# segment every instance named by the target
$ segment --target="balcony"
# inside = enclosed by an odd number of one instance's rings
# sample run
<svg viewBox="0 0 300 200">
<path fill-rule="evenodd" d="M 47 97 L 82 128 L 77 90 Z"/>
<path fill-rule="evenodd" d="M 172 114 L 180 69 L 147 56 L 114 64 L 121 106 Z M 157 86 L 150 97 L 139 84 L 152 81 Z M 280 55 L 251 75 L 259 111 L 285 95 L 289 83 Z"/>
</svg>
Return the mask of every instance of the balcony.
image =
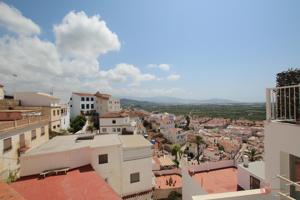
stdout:
<svg viewBox="0 0 300 200">
<path fill-rule="evenodd" d="M 270 88 L 266 89 L 266 118 L 269 122 L 270 121 L 274 120 L 283 122 L 296 124 L 300 124 L 300 85 L 294 85 L 290 86 L 286 86 L 282 87 Z"/>
</svg>

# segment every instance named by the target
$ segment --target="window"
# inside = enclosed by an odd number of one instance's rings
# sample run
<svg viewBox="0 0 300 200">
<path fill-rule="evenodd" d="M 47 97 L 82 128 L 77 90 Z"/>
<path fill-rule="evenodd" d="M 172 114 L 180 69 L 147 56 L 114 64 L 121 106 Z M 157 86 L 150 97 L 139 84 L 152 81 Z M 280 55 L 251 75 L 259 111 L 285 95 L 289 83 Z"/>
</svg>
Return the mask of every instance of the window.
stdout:
<svg viewBox="0 0 300 200">
<path fill-rule="evenodd" d="M 94 104 L 91 104 L 91 109 L 94 109 Z"/>
<path fill-rule="evenodd" d="M 72 102 L 72 97 L 70 99 Z"/>
<path fill-rule="evenodd" d="M 106 132 L 108 130 L 106 128 L 102 128 L 102 132 Z"/>
<path fill-rule="evenodd" d="M 57 125 L 58 129 L 60 126 L 61 125 Z"/>
<path fill-rule="evenodd" d="M 81 101 L 85 101 L 85 98 L 83 97 L 81 97 Z"/>
<path fill-rule="evenodd" d="M 31 133 L 31 140 L 35 140 L 36 138 L 36 130 L 32 130 Z"/>
<path fill-rule="evenodd" d="M 112 120 L 112 124 L 116 124 L 116 120 Z"/>
<path fill-rule="evenodd" d="M 60 113 L 59 109 L 58 111 L 57 109 L 57 115 L 61 114 Z"/>
<path fill-rule="evenodd" d="M 72 105 L 69 106 L 72 107 Z"/>
<path fill-rule="evenodd" d="M 116 132 L 116 128 L 111 129 L 114 131 L 112 132 Z"/>
<path fill-rule="evenodd" d="M 121 130 L 121 128 L 117 128 L 117 132 L 120 132 Z"/>
<path fill-rule="evenodd" d="M 130 183 L 135 183 L 140 181 L 140 176 L 139 172 L 135 173 L 130 174 Z"/>
<path fill-rule="evenodd" d="M 56 126 L 51 127 L 54 129 L 56 129 Z"/>
<path fill-rule="evenodd" d="M 81 104 L 81 109 L 85 109 L 85 104 Z"/>
<path fill-rule="evenodd" d="M 102 154 L 98 156 L 99 165 L 100 164 L 104 164 L 108 163 L 108 154 Z"/>
<path fill-rule="evenodd" d="M 41 127 L 41 136 L 45 135 L 45 127 Z"/>
<path fill-rule="evenodd" d="M 86 97 L 86 101 L 89 101 L 89 97 Z"/>
<path fill-rule="evenodd" d="M 89 109 L 89 104 L 86 104 L 86 109 Z"/>
<path fill-rule="evenodd" d="M 94 99 L 95 98 L 91 97 L 91 101 L 94 101 Z"/>
<path fill-rule="evenodd" d="M 260 180 L 254 177 L 250 176 L 250 189 L 259 189 L 260 187 Z"/>
<path fill-rule="evenodd" d="M 55 110 L 53 110 L 53 116 L 55 116 Z"/>
<path fill-rule="evenodd" d="M 8 150 L 12 149 L 12 139 L 10 138 L 6 138 L 5 140 L 4 138 L 3 144 L 4 142 L 3 151 L 3 152 L 10 151 Z"/>
</svg>

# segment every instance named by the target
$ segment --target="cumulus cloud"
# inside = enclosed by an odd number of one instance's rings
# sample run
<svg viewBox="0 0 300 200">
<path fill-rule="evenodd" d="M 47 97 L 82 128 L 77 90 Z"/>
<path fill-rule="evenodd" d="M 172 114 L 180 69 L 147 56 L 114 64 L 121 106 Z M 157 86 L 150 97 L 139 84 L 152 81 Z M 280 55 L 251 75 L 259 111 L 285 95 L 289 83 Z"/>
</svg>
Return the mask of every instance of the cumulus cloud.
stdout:
<svg viewBox="0 0 300 200">
<path fill-rule="evenodd" d="M 66 15 L 63 19 L 61 24 L 55 25 L 53 30 L 55 34 L 57 47 L 63 54 L 75 57 L 81 56 L 86 57 L 91 57 L 93 58 L 112 50 L 119 50 L 121 46 L 117 35 L 110 30 L 106 25 L 105 21 L 101 20 L 99 15 L 95 15 L 89 18 L 84 12 L 77 12 L 72 11 Z"/>
<path fill-rule="evenodd" d="M 148 67 L 151 68 L 158 68 L 165 71 L 169 71 L 171 67 L 169 64 L 149 64 Z"/>
<path fill-rule="evenodd" d="M 66 100 L 72 91 L 80 91 L 93 92 L 99 90 L 117 95 L 125 95 L 130 94 L 134 96 L 151 94 L 152 95 L 168 94 L 175 93 L 176 90 L 166 88 L 164 89 L 146 88 L 140 87 L 140 82 L 159 80 L 156 76 L 148 73 L 144 73 L 136 66 L 125 63 L 118 64 L 106 70 L 100 68 L 99 58 L 104 54 L 110 51 L 116 51 L 120 49 L 121 45 L 119 41 L 118 36 L 107 27 L 105 22 L 97 15 L 89 17 L 83 12 L 69 12 L 63 19 L 61 23 L 55 25 L 53 29 L 55 36 L 55 42 L 46 41 L 42 39 L 37 35 L 40 31 L 39 27 L 29 19 L 23 17 L 20 11 L 3 3 L 0 3 L 0 23 L 10 31 L 16 32 L 17 34 L 4 35 L 0 37 L 0 76 L 1 84 L 5 85 L 7 91 L 13 91 L 15 83 L 17 91 L 42 91 L 47 92 L 54 87 L 55 94 Z M 4 18 L 14 16 L 14 20 Z M 161 69 L 166 69 L 169 67 L 161 66 Z M 17 78 L 11 75 L 14 74 L 18 74 Z M 2 12 L 4 7 L 5 14 Z"/>
<path fill-rule="evenodd" d="M 6 28 L 10 31 L 18 34 L 25 35 L 39 34 L 41 31 L 38 25 L 36 24 L 31 20 L 23 16 L 21 12 L 13 7 L 6 4 L 2 2 L 0 2 L 0 25 Z"/>
<path fill-rule="evenodd" d="M 172 74 L 168 76 L 167 75 L 167 80 L 171 81 L 175 81 L 179 79 L 180 79 L 180 75 L 176 74 Z"/>
</svg>

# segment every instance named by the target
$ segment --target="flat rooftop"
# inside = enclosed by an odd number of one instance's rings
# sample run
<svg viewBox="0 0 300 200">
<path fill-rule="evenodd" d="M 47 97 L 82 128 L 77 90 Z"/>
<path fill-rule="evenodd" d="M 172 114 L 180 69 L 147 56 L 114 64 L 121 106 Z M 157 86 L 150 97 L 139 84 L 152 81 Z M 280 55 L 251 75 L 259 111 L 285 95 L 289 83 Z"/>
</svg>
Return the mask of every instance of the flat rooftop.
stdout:
<svg viewBox="0 0 300 200">
<path fill-rule="evenodd" d="M 155 188 L 158 189 L 164 189 L 177 188 L 181 188 L 182 186 L 182 177 L 178 175 L 174 174 L 172 175 L 167 175 L 159 176 L 155 177 L 155 181 L 156 183 Z M 170 179 L 172 180 L 171 183 L 173 184 L 169 184 L 170 183 Z M 167 183 L 168 182 L 168 185 Z"/>
<path fill-rule="evenodd" d="M 201 188 L 209 194 L 219 193 L 232 192 L 237 191 L 238 182 L 237 181 L 237 169 L 235 168 L 227 168 L 223 169 L 219 169 L 206 172 L 200 172 L 193 175 L 193 179 L 198 183 Z"/>
<path fill-rule="evenodd" d="M 244 167 L 243 163 L 239 164 L 239 168 L 240 167 L 246 170 L 253 175 L 254 175 L 264 180 L 265 180 L 265 162 L 263 161 L 256 161 L 254 162 L 249 162 L 248 167 Z"/>
<path fill-rule="evenodd" d="M 146 147 L 151 146 L 151 143 L 145 139 L 140 135 L 131 135 L 121 136 L 116 134 L 100 135 L 94 135 L 94 139 L 79 140 L 75 140 L 80 137 L 90 136 L 83 134 L 81 135 L 75 135 L 57 136 L 43 144 L 37 147 L 30 150 L 23 155 L 25 156 L 36 155 L 61 152 L 73 150 L 83 148 L 92 148 L 112 146 L 122 146 L 123 148 Z"/>
<path fill-rule="evenodd" d="M 43 179 L 39 179 L 35 176 L 23 178 L 16 182 L 9 185 L 26 199 L 35 200 L 54 200 L 64 200 L 68 199 L 77 200 L 87 199 L 92 200 L 121 200 L 117 193 L 98 175 L 96 173 L 90 165 L 88 165 L 70 171 L 65 175 L 50 176 Z"/>
</svg>

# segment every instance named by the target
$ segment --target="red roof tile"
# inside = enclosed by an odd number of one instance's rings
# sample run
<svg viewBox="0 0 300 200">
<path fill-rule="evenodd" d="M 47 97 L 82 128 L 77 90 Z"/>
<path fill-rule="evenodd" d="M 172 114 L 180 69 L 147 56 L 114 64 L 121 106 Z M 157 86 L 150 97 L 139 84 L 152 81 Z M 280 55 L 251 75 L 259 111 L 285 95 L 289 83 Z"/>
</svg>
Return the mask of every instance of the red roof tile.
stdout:
<svg viewBox="0 0 300 200">
<path fill-rule="evenodd" d="M 0 199 L 3 200 L 25 200 L 21 195 L 8 185 L 6 183 L 0 182 Z"/>
<path fill-rule="evenodd" d="M 31 200 L 54 200 L 64 200 L 68 199 L 77 200 L 87 199 L 92 200 L 122 200 L 115 191 L 98 175 L 96 173 L 90 165 L 87 165 L 74 170 L 70 171 L 65 175 L 50 176 L 43 179 L 39 179 L 35 176 L 25 177 L 16 182 L 12 183 L 11 186 L 24 197 Z"/>
<path fill-rule="evenodd" d="M 104 99 L 109 99 L 111 96 L 112 95 L 100 93 L 99 90 L 98 92 L 94 94 L 94 96 Z"/>
<path fill-rule="evenodd" d="M 75 94 L 79 96 L 94 96 L 94 94 L 89 93 L 85 93 L 73 92 L 73 94 Z"/>
</svg>

